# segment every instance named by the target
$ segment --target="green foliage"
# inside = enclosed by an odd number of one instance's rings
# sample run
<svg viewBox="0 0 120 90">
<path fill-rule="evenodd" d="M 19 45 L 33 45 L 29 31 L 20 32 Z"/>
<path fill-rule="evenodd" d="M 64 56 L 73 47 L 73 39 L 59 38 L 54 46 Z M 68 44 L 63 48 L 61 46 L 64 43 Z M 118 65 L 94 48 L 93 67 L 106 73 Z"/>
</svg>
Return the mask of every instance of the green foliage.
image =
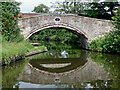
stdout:
<svg viewBox="0 0 120 90">
<path fill-rule="evenodd" d="M 18 43 L 14 42 L 11 43 L 5 40 L 2 42 L 2 59 L 5 60 L 10 60 L 8 59 L 12 58 L 16 56 L 20 56 L 25 55 L 25 52 L 26 54 L 29 50 L 30 49 L 34 47 L 28 43 L 30 42 L 27 42 L 23 41 Z"/>
<path fill-rule="evenodd" d="M 22 15 L 19 15 L 19 18 L 22 18 Z"/>
<path fill-rule="evenodd" d="M 89 7 L 86 11 L 85 9 L 85 14 L 86 12 L 87 16 L 95 18 L 104 19 L 112 19 L 110 18 L 114 16 L 113 10 L 117 9 L 116 8 L 117 5 L 118 7 L 118 2 L 99 2 L 101 3 L 97 2 L 91 2 L 93 3 L 89 3 L 88 6 Z"/>
<path fill-rule="evenodd" d="M 105 34 L 104 36 L 92 41 L 89 48 L 91 49 L 100 51 L 105 52 L 113 52 L 120 53 L 120 31 L 118 30 L 114 30 L 116 31 L 112 31 L 108 34 Z"/>
<path fill-rule="evenodd" d="M 33 11 L 31 12 L 42 13 L 49 13 L 49 7 L 45 6 L 47 5 L 41 4 L 39 6 L 35 7 Z"/>
<path fill-rule="evenodd" d="M 70 14 L 68 13 L 77 14 L 83 13 L 85 8 L 87 4 L 88 3 L 83 2 L 85 3 L 77 2 L 63 2 L 58 5 L 62 8 L 59 8 L 55 9 L 54 13 L 63 13 Z"/>
<path fill-rule="evenodd" d="M 2 7 L 1 11 L 2 9 L 1 13 L 2 17 L 2 34 L 7 41 L 19 41 L 23 40 L 23 38 L 20 34 L 19 28 L 17 26 L 17 21 L 18 15 L 20 10 L 18 6 L 20 5 L 20 3 L 14 2 L 1 2 Z"/>
<path fill-rule="evenodd" d="M 120 31 L 120 7 L 119 5 L 117 12 L 116 12 L 114 17 L 112 17 L 113 21 L 111 22 L 114 24 L 115 28 L 119 29 Z"/>
<path fill-rule="evenodd" d="M 42 41 L 40 42 L 47 41 L 55 41 L 65 43 L 76 43 L 78 40 L 79 42 L 79 40 L 78 36 L 69 31 L 65 29 L 46 29 L 42 31 L 41 31 L 37 33 L 36 33 L 30 37 L 30 40 L 35 41 L 33 42 L 38 41 Z"/>
<path fill-rule="evenodd" d="M 54 50 L 55 48 L 56 52 L 58 49 L 59 51 L 62 50 L 68 50 L 73 49 L 73 48 L 77 50 L 78 48 L 79 50 L 79 46 L 74 44 L 68 43 L 70 44 L 56 42 L 43 42 L 42 45 L 46 47 L 47 47 L 48 51 Z"/>
<path fill-rule="evenodd" d="M 87 3 L 83 2 L 85 3 L 81 2 L 62 2 L 64 3 L 60 3 L 58 4 L 60 8 L 55 9 L 55 11 L 53 12 L 58 13 L 64 13 L 68 14 L 69 13 L 82 15 L 91 17 L 95 18 L 106 19 L 111 19 L 112 16 L 114 16 L 113 10 L 114 10 L 117 8 L 115 7 L 119 5 L 118 2 L 97 2 Z"/>
</svg>

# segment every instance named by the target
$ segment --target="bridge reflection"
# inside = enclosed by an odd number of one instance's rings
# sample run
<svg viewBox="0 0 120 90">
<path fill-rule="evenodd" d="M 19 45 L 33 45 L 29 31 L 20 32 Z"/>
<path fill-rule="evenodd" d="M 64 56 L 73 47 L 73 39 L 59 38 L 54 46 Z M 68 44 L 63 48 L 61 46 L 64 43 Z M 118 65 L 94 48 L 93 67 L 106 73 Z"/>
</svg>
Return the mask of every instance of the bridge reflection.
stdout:
<svg viewBox="0 0 120 90">
<path fill-rule="evenodd" d="M 58 84 L 56 83 L 65 84 L 70 84 L 82 82 L 88 82 L 96 80 L 106 80 L 110 79 L 109 75 L 105 72 L 103 68 L 96 63 L 91 60 L 92 59 L 88 58 L 88 53 L 84 51 L 82 51 L 80 55 L 81 58 L 76 58 L 76 59 L 74 58 L 70 60 L 66 59 L 67 58 L 62 58 L 58 60 L 54 63 L 60 64 L 59 60 L 60 61 L 61 59 L 61 62 L 65 64 L 66 62 L 70 63 L 70 62 L 72 63 L 70 65 L 62 67 L 57 68 L 53 67 L 55 68 L 41 66 L 40 64 L 45 64 L 49 65 L 47 64 L 51 63 L 49 64 L 53 63 L 54 59 L 53 61 L 49 59 L 51 61 L 48 63 L 44 63 L 47 61 L 44 59 L 42 59 L 43 62 L 41 63 L 41 60 L 31 60 L 25 67 L 21 73 L 20 72 L 18 80 L 21 81 L 33 83 L 38 84 Z M 76 61 L 74 62 L 71 61 Z M 34 61 L 34 65 L 33 63 Z M 85 53 L 82 53 L 83 52 Z M 77 64 L 78 63 L 80 64 Z"/>
</svg>

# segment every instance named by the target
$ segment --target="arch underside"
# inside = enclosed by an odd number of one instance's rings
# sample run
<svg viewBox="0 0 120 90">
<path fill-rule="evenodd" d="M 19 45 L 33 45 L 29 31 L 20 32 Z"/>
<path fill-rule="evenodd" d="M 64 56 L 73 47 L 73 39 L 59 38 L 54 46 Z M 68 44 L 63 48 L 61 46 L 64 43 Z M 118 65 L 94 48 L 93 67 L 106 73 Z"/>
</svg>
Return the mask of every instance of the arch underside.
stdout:
<svg viewBox="0 0 120 90">
<path fill-rule="evenodd" d="M 64 28 L 71 31 L 75 34 L 79 36 L 80 38 L 82 36 L 83 37 L 87 39 L 88 39 L 88 37 L 85 32 L 82 32 L 84 31 L 77 29 L 79 28 L 73 27 L 70 25 L 56 24 L 52 25 L 44 25 L 41 27 L 35 28 L 37 29 L 31 30 L 31 31 L 27 37 L 25 38 L 27 39 L 33 35 L 34 34 L 40 31 L 45 29 L 56 28 Z"/>
<path fill-rule="evenodd" d="M 79 44 L 81 48 L 89 49 L 88 48 L 88 38 L 86 34 L 86 33 L 81 30 L 80 30 L 77 28 L 70 26 L 64 25 L 60 25 L 56 24 L 58 25 L 44 25 L 43 27 L 39 27 L 37 30 L 37 28 L 31 31 L 27 37 L 25 38 L 27 39 L 33 35 L 34 34 L 40 31 L 45 29 L 56 28 L 64 28 L 68 30 L 72 31 L 72 33 L 75 33 L 79 38 L 80 36 L 80 44 Z"/>
</svg>

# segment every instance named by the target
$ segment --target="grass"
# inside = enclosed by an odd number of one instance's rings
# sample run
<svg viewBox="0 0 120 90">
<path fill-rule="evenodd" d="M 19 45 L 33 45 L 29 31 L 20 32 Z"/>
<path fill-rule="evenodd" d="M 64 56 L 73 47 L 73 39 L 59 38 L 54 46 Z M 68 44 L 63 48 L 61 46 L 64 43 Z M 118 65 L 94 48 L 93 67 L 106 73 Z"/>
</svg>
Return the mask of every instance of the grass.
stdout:
<svg viewBox="0 0 120 90">
<path fill-rule="evenodd" d="M 24 41 L 24 40 L 18 43 L 16 42 L 9 42 L 3 39 L 2 38 L 2 43 L 0 43 L 0 45 L 2 48 L 2 53 L 0 57 L 0 63 L 1 61 L 1 60 L 8 61 L 6 62 L 10 63 L 10 59 L 15 57 L 18 56 L 23 56 L 24 57 L 26 53 L 38 50 L 45 50 L 45 47 L 44 46 L 40 46 L 37 48 L 33 48 L 35 47 L 28 42 L 29 41 Z"/>
</svg>

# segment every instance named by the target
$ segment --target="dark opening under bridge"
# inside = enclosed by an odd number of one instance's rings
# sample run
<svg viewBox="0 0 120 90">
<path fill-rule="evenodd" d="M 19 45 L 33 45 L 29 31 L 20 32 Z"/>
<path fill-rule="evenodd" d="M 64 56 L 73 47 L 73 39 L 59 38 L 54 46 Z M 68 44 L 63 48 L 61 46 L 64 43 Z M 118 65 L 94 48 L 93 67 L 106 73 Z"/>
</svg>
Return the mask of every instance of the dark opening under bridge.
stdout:
<svg viewBox="0 0 120 90">
<path fill-rule="evenodd" d="M 18 25 L 20 27 L 21 33 L 24 37 L 26 39 L 30 38 L 29 37 L 35 33 L 45 29 L 52 28 L 64 28 L 70 30 L 74 33 L 78 35 L 81 39 L 82 44 L 83 48 L 88 48 L 88 43 L 89 43 L 94 39 L 103 35 L 107 32 L 108 32 L 113 29 L 113 27 L 112 23 L 108 20 L 98 19 L 92 18 L 81 16 L 76 15 L 72 14 L 64 14 L 60 15 L 48 14 L 42 14 L 40 15 L 31 17 L 23 18 L 19 20 Z"/>
</svg>

